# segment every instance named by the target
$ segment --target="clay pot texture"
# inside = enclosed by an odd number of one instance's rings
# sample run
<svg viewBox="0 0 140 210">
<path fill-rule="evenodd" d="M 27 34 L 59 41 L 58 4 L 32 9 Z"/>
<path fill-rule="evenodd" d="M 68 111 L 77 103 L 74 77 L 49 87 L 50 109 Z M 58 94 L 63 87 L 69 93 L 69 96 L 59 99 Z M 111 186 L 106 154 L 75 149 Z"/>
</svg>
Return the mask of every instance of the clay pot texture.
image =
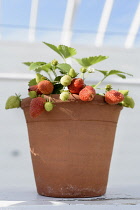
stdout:
<svg viewBox="0 0 140 210">
<path fill-rule="evenodd" d="M 24 112 L 27 124 L 30 144 L 30 148 L 36 184 L 38 193 L 45 196 L 70 198 L 71 197 L 90 197 L 105 195 L 108 180 L 108 176 L 114 141 L 115 133 L 119 115 L 122 108 L 120 105 L 109 105 L 104 102 L 104 97 L 102 96 L 96 95 L 94 100 L 90 102 L 83 102 L 76 96 L 72 98 L 68 101 L 64 102 L 59 99 L 59 95 L 52 95 L 54 101 L 56 106 L 54 108 L 51 112 L 44 111 L 38 118 L 31 118 L 29 112 L 30 98 L 26 98 L 22 100 L 22 108 Z"/>
</svg>

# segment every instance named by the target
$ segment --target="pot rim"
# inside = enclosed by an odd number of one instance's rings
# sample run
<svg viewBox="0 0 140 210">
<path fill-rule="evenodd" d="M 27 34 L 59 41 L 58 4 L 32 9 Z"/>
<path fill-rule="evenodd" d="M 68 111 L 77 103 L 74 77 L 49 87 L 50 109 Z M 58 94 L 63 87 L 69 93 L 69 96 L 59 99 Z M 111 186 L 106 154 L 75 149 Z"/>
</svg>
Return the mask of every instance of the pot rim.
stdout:
<svg viewBox="0 0 140 210">
<path fill-rule="evenodd" d="M 63 101 L 59 98 L 60 94 L 53 94 L 49 95 L 44 95 L 44 97 L 47 101 L 47 99 L 52 101 L 56 104 L 61 103 L 84 103 L 84 104 L 86 103 L 95 104 L 109 106 L 120 106 L 120 109 L 124 108 L 123 107 L 117 104 L 115 105 L 111 105 L 106 103 L 104 97 L 104 96 L 99 95 L 95 95 L 95 99 L 94 97 L 93 101 L 91 101 L 85 102 L 80 100 L 79 95 L 75 94 L 70 94 L 70 96 L 68 100 L 67 101 Z M 21 108 L 24 109 L 25 107 L 29 107 L 30 105 L 30 103 L 32 99 L 29 97 L 22 99 L 21 104 Z"/>
</svg>

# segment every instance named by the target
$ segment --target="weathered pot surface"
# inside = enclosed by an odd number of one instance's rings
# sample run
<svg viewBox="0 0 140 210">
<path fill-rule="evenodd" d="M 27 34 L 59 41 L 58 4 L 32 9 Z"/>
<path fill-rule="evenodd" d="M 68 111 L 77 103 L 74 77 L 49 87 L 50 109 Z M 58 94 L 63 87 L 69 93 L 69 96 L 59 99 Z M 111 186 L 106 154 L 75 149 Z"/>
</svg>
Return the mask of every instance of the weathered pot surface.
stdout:
<svg viewBox="0 0 140 210">
<path fill-rule="evenodd" d="M 36 184 L 38 193 L 42 195 L 54 197 L 91 197 L 103 195 L 106 191 L 109 170 L 113 147 L 116 128 L 120 111 L 121 111 L 122 107 L 118 105 L 109 105 L 104 102 L 104 97 L 102 96 L 96 95 L 94 100 L 90 102 L 82 102 L 77 95 L 72 96 L 67 102 L 63 102 L 59 99 L 59 95 L 51 95 L 56 106 L 54 108 L 51 112 L 44 111 L 40 116 L 34 119 L 30 117 L 29 112 L 30 98 L 23 99 L 21 106 L 24 111 L 27 124 L 30 144 L 30 148 Z"/>
</svg>

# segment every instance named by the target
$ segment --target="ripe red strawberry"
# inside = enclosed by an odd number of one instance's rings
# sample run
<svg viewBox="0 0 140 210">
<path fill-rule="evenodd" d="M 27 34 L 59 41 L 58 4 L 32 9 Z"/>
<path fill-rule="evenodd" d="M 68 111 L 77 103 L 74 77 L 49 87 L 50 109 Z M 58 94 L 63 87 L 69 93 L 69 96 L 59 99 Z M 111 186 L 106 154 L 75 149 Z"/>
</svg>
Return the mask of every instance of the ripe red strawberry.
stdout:
<svg viewBox="0 0 140 210">
<path fill-rule="evenodd" d="M 75 94 L 80 94 L 78 93 L 82 90 L 80 89 L 83 89 L 85 85 L 83 79 L 79 78 L 74 78 L 71 83 L 68 87 L 68 88 L 70 92 L 70 93 Z"/>
<path fill-rule="evenodd" d="M 88 86 L 84 87 L 94 92 L 95 95 L 96 93 L 95 89 L 91 86 Z"/>
<path fill-rule="evenodd" d="M 105 95 L 105 101 L 109 104 L 113 104 L 111 105 L 116 104 L 117 104 L 123 101 L 124 99 L 124 95 L 121 93 L 115 90 L 109 90 L 111 91 L 107 91 Z"/>
<path fill-rule="evenodd" d="M 37 91 L 35 92 L 39 95 L 40 94 L 42 94 L 40 90 L 38 89 L 38 85 L 32 85 L 34 86 L 30 86 L 28 89 L 29 93 L 31 91 Z"/>
<path fill-rule="evenodd" d="M 74 80 L 74 86 L 78 88 L 83 88 L 84 86 L 84 80 L 80 78 L 76 78 L 72 80 Z"/>
<path fill-rule="evenodd" d="M 30 111 L 29 109 L 30 115 L 33 119 L 34 118 L 40 115 L 45 109 L 44 108 L 44 103 L 47 101 L 45 99 L 41 97 L 36 97 L 38 98 L 34 98 L 31 100 L 30 107 Z"/>
<path fill-rule="evenodd" d="M 92 91 L 90 87 L 92 86 L 86 86 L 86 87 L 82 89 L 79 93 L 79 98 L 83 101 L 92 101 L 94 98 L 96 94 L 96 92 L 94 88 L 93 89 Z"/>
<path fill-rule="evenodd" d="M 48 80 L 44 80 L 40 82 L 39 81 L 38 86 L 39 90 L 44 94 L 51 94 L 52 93 L 54 88 L 53 84 L 49 81 Z"/>
</svg>

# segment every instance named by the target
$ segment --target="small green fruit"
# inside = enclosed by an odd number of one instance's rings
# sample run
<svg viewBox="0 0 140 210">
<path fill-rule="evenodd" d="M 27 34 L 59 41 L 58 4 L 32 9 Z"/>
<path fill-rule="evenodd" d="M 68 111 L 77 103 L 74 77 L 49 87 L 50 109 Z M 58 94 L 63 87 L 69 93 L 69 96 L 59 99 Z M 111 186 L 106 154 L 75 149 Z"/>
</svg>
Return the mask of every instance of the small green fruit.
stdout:
<svg viewBox="0 0 140 210">
<path fill-rule="evenodd" d="M 77 76 L 77 74 L 73 68 L 72 67 L 69 71 L 68 75 L 73 78 Z"/>
<path fill-rule="evenodd" d="M 5 107 L 5 109 L 19 108 L 21 103 L 21 100 L 19 95 L 14 95 L 16 96 L 11 96 L 7 99 Z"/>
<path fill-rule="evenodd" d="M 46 102 L 44 106 L 45 110 L 49 112 L 50 111 L 52 110 L 54 106 L 53 106 L 52 102 Z"/>
<path fill-rule="evenodd" d="M 67 101 L 69 98 L 70 93 L 68 92 L 62 92 L 60 95 L 60 99 L 63 101 Z"/>
<path fill-rule="evenodd" d="M 68 75 L 66 75 L 62 77 L 60 81 L 60 82 L 63 86 L 67 86 L 71 84 L 72 78 Z"/>
<path fill-rule="evenodd" d="M 28 94 L 30 98 L 36 98 L 37 96 L 37 95 L 36 91 L 30 91 Z"/>
<path fill-rule="evenodd" d="M 107 84 L 105 88 L 106 91 L 110 91 L 112 89 L 112 85 L 108 84 Z"/>
<path fill-rule="evenodd" d="M 125 97 L 122 103 L 123 106 L 131 108 L 134 108 L 135 104 L 134 100 L 129 96 L 125 96 Z"/>
<path fill-rule="evenodd" d="M 36 80 L 37 84 L 42 81 L 46 79 L 44 76 L 38 73 L 36 75 Z"/>
<path fill-rule="evenodd" d="M 125 96 L 127 96 L 129 92 L 128 90 L 119 90 L 119 92 L 123 94 Z"/>
<path fill-rule="evenodd" d="M 83 73 L 86 73 L 87 69 L 84 67 L 83 67 L 79 70 Z"/>
<path fill-rule="evenodd" d="M 54 61 L 53 59 L 51 63 L 53 66 L 57 66 L 58 62 L 55 58 Z"/>
</svg>

